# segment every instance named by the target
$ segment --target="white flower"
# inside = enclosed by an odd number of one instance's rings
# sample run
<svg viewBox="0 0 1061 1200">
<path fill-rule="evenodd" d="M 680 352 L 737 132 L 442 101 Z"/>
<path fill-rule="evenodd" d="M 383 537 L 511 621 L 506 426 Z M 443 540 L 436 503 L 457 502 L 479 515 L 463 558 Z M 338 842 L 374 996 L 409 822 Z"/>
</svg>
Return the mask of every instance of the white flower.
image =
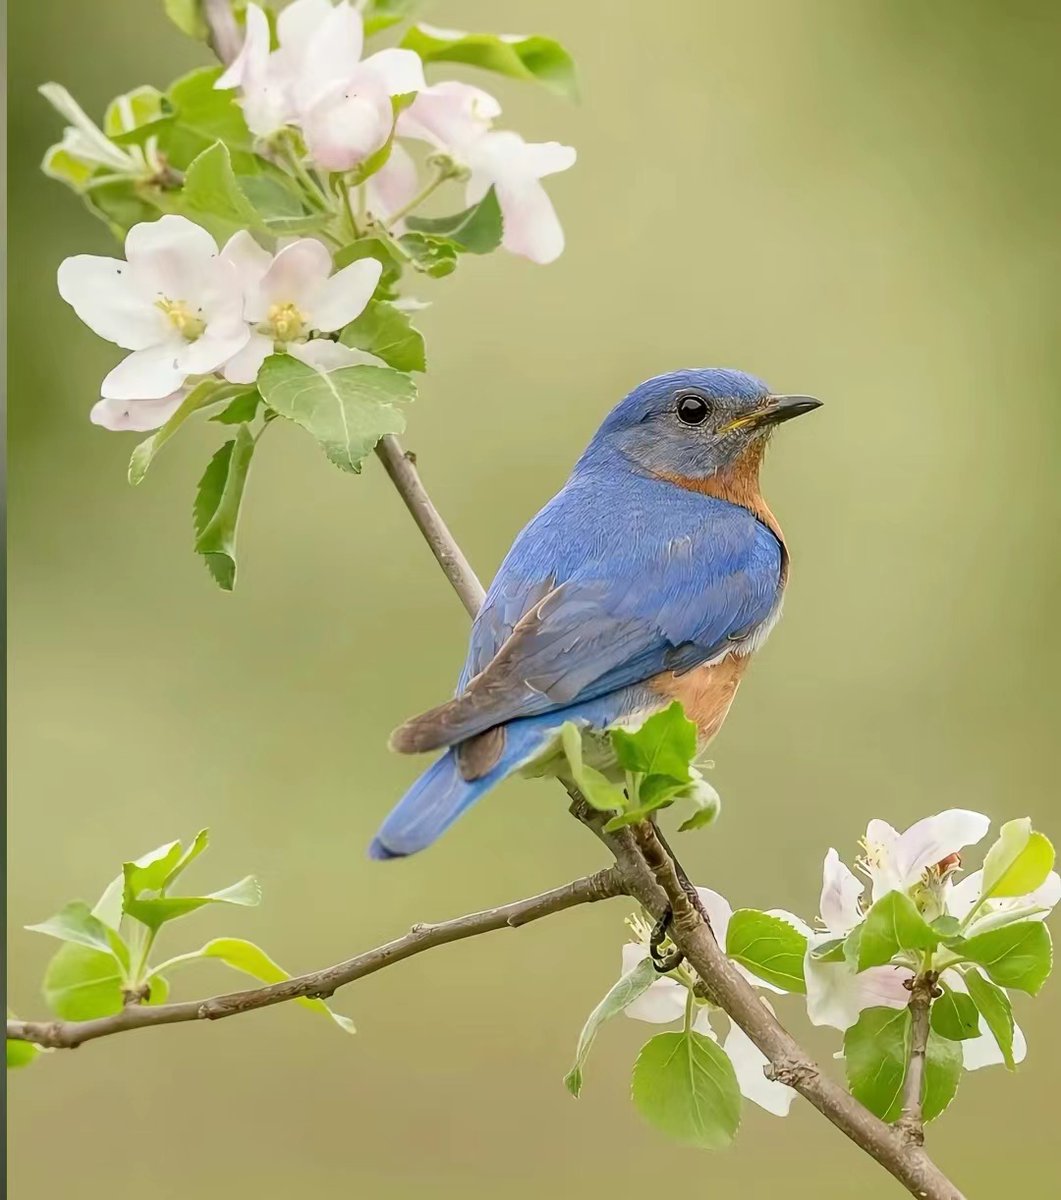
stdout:
<svg viewBox="0 0 1061 1200">
<path fill-rule="evenodd" d="M 172 395 L 189 376 L 207 374 L 220 368 L 246 345 L 250 333 L 243 319 L 243 301 L 239 278 L 233 264 L 222 257 L 210 233 L 182 217 L 167 215 L 156 221 L 138 224 L 129 231 L 125 243 L 126 261 L 83 254 L 64 260 L 58 271 L 58 291 L 93 332 L 132 352 L 107 375 L 100 390 L 104 399 L 137 401 L 160 400 Z"/>
<path fill-rule="evenodd" d="M 418 91 L 425 86 L 421 60 L 412 50 L 385 49 L 361 61 L 364 39 L 362 15 L 345 0 L 334 6 L 327 0 L 296 0 L 281 11 L 277 20 L 278 49 L 271 52 L 268 19 L 256 4 L 247 5 L 247 34 L 241 52 L 214 86 L 224 89 L 238 87 L 247 124 L 258 136 L 269 136 L 288 124 L 300 127 L 310 156 L 316 165 L 330 171 L 348 171 L 382 146 L 390 134 L 393 119 L 390 97 Z"/>
<path fill-rule="evenodd" d="M 357 317 L 366 307 L 378 283 L 383 267 L 377 259 L 359 259 L 332 275 L 332 257 L 324 245 L 314 239 L 299 239 L 284 246 L 275 256 L 260 247 L 247 232 L 239 232 L 227 244 L 221 256 L 235 269 L 245 296 L 244 316 L 252 327 L 243 348 L 224 368 L 225 379 L 239 383 L 253 382 L 264 359 L 279 348 L 307 361 L 320 352 L 330 356 L 328 369 L 364 359 L 340 355 L 340 350 L 306 350 L 312 332 L 335 332 Z"/>
<path fill-rule="evenodd" d="M 872 898 L 874 902 L 890 891 L 907 891 L 917 883 L 928 868 L 952 858 L 964 847 L 978 843 L 986 834 L 990 825 L 989 817 L 967 810 L 953 809 L 919 821 L 901 834 L 883 820 L 872 820 L 866 829 L 864 866 L 872 882 Z"/>
<path fill-rule="evenodd" d="M 186 385 L 167 396 L 157 399 L 122 400 L 102 399 L 95 404 L 90 413 L 90 422 L 112 431 L 126 431 L 147 432 L 158 428 L 170 418 L 192 389 Z"/>
<path fill-rule="evenodd" d="M 556 142 L 527 143 L 515 132 L 493 130 L 490 125 L 501 109 L 496 99 L 480 89 L 458 82 L 446 82 L 421 90 L 411 107 L 398 117 L 398 134 L 425 141 L 469 172 L 466 188 L 466 205 L 477 204 L 494 186 L 503 217 L 503 245 L 507 250 L 541 264 L 555 260 L 564 250 L 564 237 L 556 212 L 540 181 L 543 177 L 569 169 L 576 162 L 576 150 Z M 392 174 L 398 169 L 386 164 L 382 170 Z M 404 199 L 410 199 L 414 193 L 411 187 Z"/>
<path fill-rule="evenodd" d="M 728 1023 L 722 1047 L 732 1063 L 741 1093 L 765 1110 L 779 1116 L 786 1115 L 796 1094 L 790 1087 L 767 1078 L 764 1071 L 769 1061 L 740 1028 L 725 1015 L 699 1005 L 692 1026 L 693 1030 L 718 1042 L 718 1037 L 712 1025 L 712 1016 Z M 652 1023 L 671 1023 L 684 1018 L 689 990 L 687 983 L 662 974 L 625 1009 L 627 1017 Z M 698 888 L 698 894 L 709 916 L 714 934 L 720 945 L 725 945 L 725 933 L 733 911 L 724 897 L 709 889 Z M 650 953 L 644 943 L 626 943 L 622 951 L 622 974 L 627 974 Z M 747 972 L 741 965 L 734 963 L 738 970 L 756 986 L 780 993 L 784 990 L 768 984 Z M 800 924 L 788 914 L 779 912 L 774 914 Z"/>
</svg>

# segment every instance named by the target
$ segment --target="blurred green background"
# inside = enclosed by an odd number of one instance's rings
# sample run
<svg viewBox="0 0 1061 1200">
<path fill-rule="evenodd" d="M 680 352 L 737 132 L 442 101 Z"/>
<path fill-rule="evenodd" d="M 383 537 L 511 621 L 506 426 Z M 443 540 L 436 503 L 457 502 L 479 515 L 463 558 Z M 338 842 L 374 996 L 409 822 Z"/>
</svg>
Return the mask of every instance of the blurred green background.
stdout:
<svg viewBox="0 0 1061 1200">
<path fill-rule="evenodd" d="M 678 840 L 690 873 L 740 903 L 815 914 L 822 856 L 831 843 L 850 858 L 870 816 L 902 825 L 949 805 L 973 806 L 1000 820 L 1027 813 L 1056 838 L 1057 625 L 1058 232 L 1061 5 L 960 0 L 591 3 L 438 1 L 427 14 L 442 25 L 548 32 L 567 43 L 580 64 L 584 98 L 577 108 L 513 82 L 477 79 L 500 95 L 513 128 L 578 146 L 577 168 L 549 182 L 570 242 L 560 262 L 544 269 L 501 255 L 466 262 L 422 316 L 431 362 L 407 437 L 438 504 L 485 577 L 518 529 L 554 491 L 607 408 L 641 378 L 680 365 L 733 364 L 828 406 L 778 437 L 765 484 L 796 559 L 784 620 L 752 671 L 714 752 L 724 817 L 714 830 Z M 116 352 L 81 325 L 54 292 L 54 270 L 65 254 L 111 251 L 108 232 L 35 166 L 61 127 L 34 88 L 61 79 L 95 115 L 112 95 L 144 81 L 161 85 L 207 58 L 144 0 L 19 0 L 11 10 L 10 1000 L 21 1016 L 43 1015 L 38 982 L 54 944 L 21 930 L 74 897 L 93 899 L 123 859 L 209 824 L 216 843 L 193 877 L 210 888 L 253 869 L 266 887 L 261 909 L 197 913 L 167 935 L 171 953 L 223 932 L 255 938 L 292 971 L 328 964 L 425 921 L 535 892 L 603 864 L 601 849 L 567 817 L 562 796 L 545 784 L 510 783 L 424 856 L 387 867 L 365 861 L 367 839 L 421 764 L 388 754 L 388 729 L 448 693 L 463 653 L 467 621 L 378 467 L 344 477 L 293 427 L 263 442 L 244 515 L 238 592 L 221 595 L 191 552 L 192 487 L 219 436 L 212 426 L 178 438 L 135 493 L 123 477 L 134 438 L 91 427 L 87 414 Z M 217 1025 L 142 1032 L 46 1059 L 12 1080 L 12 1196 L 176 1200 L 318 1192 L 379 1197 L 609 1196 L 679 1188 L 705 1195 L 893 1197 L 897 1186 L 801 1103 L 786 1122 L 749 1108 L 735 1148 L 713 1157 L 674 1147 L 641 1123 L 628 1100 L 628 1069 L 648 1027 L 619 1020 L 600 1037 L 578 1105 L 560 1086 L 583 1018 L 616 976 L 626 907 L 618 901 L 426 955 L 353 986 L 335 999 L 360 1027 L 355 1039 L 292 1007 Z M 931 1134 L 931 1148 L 971 1193 L 1043 1195 L 1057 1178 L 1056 1098 L 1061 982 L 1036 1003 L 1016 1002 L 1032 1051 L 1016 1079 L 998 1068 L 965 1077 L 955 1107 Z M 176 983 L 184 997 L 232 987 L 222 969 L 202 965 Z M 837 1043 L 812 1034 L 809 1042 L 826 1058 Z M 781 1004 L 802 1035 L 798 1003 Z"/>
</svg>

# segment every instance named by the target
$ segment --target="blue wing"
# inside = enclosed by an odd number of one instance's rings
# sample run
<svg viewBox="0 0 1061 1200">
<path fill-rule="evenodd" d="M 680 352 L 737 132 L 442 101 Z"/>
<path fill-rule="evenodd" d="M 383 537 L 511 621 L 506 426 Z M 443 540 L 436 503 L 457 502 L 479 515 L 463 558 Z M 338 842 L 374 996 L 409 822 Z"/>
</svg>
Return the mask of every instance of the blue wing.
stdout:
<svg viewBox="0 0 1061 1200">
<path fill-rule="evenodd" d="M 576 477 L 521 533 L 501 567 L 476 622 L 457 698 L 406 724 L 394 735 L 396 748 L 413 751 L 449 745 L 506 722 L 583 703 L 668 670 L 683 671 L 717 656 L 731 643 L 750 636 L 775 608 L 781 584 L 782 549 L 776 537 L 747 510 L 649 477 L 624 475 L 621 479 Z"/>
</svg>

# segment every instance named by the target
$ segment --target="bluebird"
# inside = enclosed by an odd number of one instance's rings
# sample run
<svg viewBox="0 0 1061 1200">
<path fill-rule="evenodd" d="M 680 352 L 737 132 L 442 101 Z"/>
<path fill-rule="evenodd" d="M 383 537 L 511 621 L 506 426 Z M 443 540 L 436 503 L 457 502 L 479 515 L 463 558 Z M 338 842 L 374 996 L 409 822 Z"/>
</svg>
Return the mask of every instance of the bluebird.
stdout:
<svg viewBox="0 0 1061 1200">
<path fill-rule="evenodd" d="M 755 377 L 728 369 L 685 369 L 655 377 L 639 385 L 608 414 L 561 490 L 517 536 L 472 626 L 469 652 L 453 699 L 405 722 L 392 734 L 391 747 L 400 753 L 442 752 L 388 815 L 370 847 L 371 858 L 386 859 L 408 855 L 429 846 L 473 803 L 504 778 L 551 753 L 565 721 L 593 731 L 634 726 L 677 699 L 697 726 L 701 748 L 718 734 L 752 654 L 762 645 L 779 617 L 790 561 L 780 526 L 761 495 L 758 473 L 768 439 L 779 424 L 819 407 L 820 401 L 804 395 L 775 395 Z"/>
</svg>

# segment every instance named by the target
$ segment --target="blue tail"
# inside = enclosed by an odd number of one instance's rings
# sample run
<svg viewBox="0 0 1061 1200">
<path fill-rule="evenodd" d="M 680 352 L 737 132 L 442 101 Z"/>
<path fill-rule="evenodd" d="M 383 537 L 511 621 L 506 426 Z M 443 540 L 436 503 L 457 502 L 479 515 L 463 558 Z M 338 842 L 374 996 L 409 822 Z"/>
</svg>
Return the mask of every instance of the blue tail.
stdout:
<svg viewBox="0 0 1061 1200">
<path fill-rule="evenodd" d="M 466 809 L 496 784 L 532 758 L 547 740 L 550 728 L 557 725 L 556 720 L 538 717 L 514 722 L 506 727 L 507 740 L 504 752 L 497 766 L 481 778 L 469 782 L 460 775 L 454 750 L 449 750 L 420 776 L 387 817 L 369 847 L 369 858 L 381 860 L 407 856 L 425 848 L 436 840 Z"/>
</svg>

